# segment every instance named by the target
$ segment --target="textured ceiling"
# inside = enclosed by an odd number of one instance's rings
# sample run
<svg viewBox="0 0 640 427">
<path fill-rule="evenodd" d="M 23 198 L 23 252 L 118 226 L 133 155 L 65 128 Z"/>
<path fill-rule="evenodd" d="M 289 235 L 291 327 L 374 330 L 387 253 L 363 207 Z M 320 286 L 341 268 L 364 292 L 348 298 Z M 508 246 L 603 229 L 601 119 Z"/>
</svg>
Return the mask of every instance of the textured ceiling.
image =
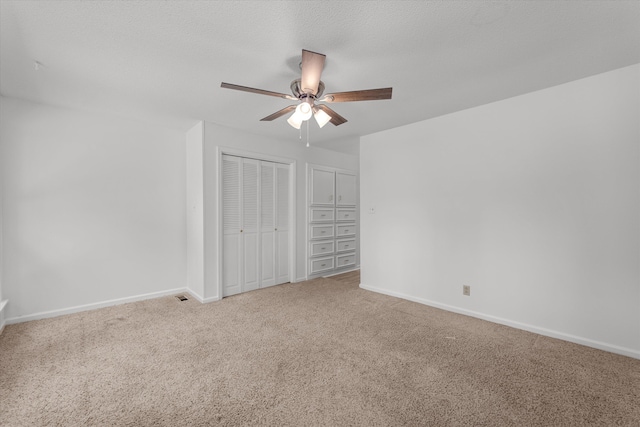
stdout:
<svg viewBox="0 0 640 427">
<path fill-rule="evenodd" d="M 286 100 L 219 88 L 222 81 L 289 94 L 289 83 L 299 76 L 300 53 L 303 48 L 328 55 L 323 76 L 327 93 L 393 86 L 393 100 L 334 104 L 330 105 L 350 122 L 338 127 L 328 125 L 321 129 L 311 122 L 311 143 L 336 147 L 336 140 L 359 136 L 499 100 L 640 62 L 640 1 L 465 1 L 340 1 L 285 2 L 277 1 L 0 1 L 0 94 L 67 107 L 114 114 L 186 129 L 199 119 L 295 142 L 299 133 L 286 123 L 286 116 L 272 122 L 259 122 L 261 118 L 292 103 Z M 34 60 L 43 64 L 37 71 Z"/>
</svg>

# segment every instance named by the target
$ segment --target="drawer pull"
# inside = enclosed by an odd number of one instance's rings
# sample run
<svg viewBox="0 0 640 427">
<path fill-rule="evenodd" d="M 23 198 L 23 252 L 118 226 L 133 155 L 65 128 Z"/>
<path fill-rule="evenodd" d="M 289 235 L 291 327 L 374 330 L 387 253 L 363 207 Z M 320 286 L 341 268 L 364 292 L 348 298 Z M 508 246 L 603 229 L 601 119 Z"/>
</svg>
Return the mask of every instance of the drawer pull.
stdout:
<svg viewBox="0 0 640 427">
<path fill-rule="evenodd" d="M 349 217 L 349 214 L 346 214 L 343 216 L 348 217 Z"/>
<path fill-rule="evenodd" d="M 327 215 L 325 214 L 321 214 L 321 217 L 325 217 Z"/>
<path fill-rule="evenodd" d="M 321 250 L 325 250 L 327 248 L 323 247 L 322 246 Z"/>
<path fill-rule="evenodd" d="M 345 234 L 349 232 L 349 231 L 347 228 L 345 231 Z"/>
<path fill-rule="evenodd" d="M 325 234 L 327 232 L 325 230 L 321 230 L 321 234 Z"/>
<path fill-rule="evenodd" d="M 321 264 L 321 267 L 325 267 L 327 265 L 325 264 Z"/>
<path fill-rule="evenodd" d="M 347 244 L 346 243 L 345 248 L 348 248 L 350 246 Z"/>
</svg>

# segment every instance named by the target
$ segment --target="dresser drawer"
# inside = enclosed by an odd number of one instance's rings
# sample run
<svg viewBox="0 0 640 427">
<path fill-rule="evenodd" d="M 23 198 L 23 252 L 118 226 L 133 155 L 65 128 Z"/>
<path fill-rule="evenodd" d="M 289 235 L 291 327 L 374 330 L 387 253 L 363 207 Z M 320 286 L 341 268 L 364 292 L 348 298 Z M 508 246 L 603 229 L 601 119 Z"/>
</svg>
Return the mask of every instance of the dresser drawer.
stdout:
<svg viewBox="0 0 640 427">
<path fill-rule="evenodd" d="M 355 236 L 356 232 L 356 227 L 355 223 L 351 223 L 349 224 L 343 224 L 337 225 L 336 229 L 337 231 L 337 237 L 351 236 Z"/>
<path fill-rule="evenodd" d="M 310 225 L 310 233 L 311 239 L 321 239 L 330 238 L 334 236 L 334 225 Z"/>
<path fill-rule="evenodd" d="M 327 241 L 322 241 L 312 242 L 310 246 L 311 246 L 310 251 L 310 256 L 316 256 L 320 255 L 333 254 L 334 250 L 334 240 L 329 240 Z"/>
<path fill-rule="evenodd" d="M 355 251 L 354 253 L 350 253 L 342 255 L 337 256 L 336 259 L 336 268 L 342 268 L 344 267 L 355 266 L 355 259 L 356 261 Z"/>
<path fill-rule="evenodd" d="M 333 269 L 335 264 L 334 263 L 334 257 L 325 257 L 327 258 L 312 259 L 311 262 L 310 274 L 314 274 Z"/>
<path fill-rule="evenodd" d="M 326 221 L 332 222 L 334 219 L 334 209 L 318 208 L 311 208 L 311 222 L 328 222 Z"/>
<path fill-rule="evenodd" d="M 355 209 L 337 209 L 336 212 L 336 220 L 339 221 L 355 221 L 356 219 L 356 213 Z"/>
<path fill-rule="evenodd" d="M 337 252 L 353 251 L 355 248 L 355 239 L 345 239 L 343 240 L 338 240 L 337 243 Z"/>
</svg>

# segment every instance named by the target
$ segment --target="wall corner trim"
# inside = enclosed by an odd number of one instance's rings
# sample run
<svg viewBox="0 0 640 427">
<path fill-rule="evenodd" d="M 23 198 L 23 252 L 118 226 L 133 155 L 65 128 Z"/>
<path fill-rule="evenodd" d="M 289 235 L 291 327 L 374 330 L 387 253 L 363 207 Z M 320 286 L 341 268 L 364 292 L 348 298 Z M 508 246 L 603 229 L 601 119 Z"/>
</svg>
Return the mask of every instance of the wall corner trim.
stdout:
<svg viewBox="0 0 640 427">
<path fill-rule="evenodd" d="M 395 297 L 441 309 L 447 311 L 456 313 L 519 329 L 545 336 L 562 340 L 629 357 L 637 359 L 640 359 L 640 351 L 615 345 L 592 340 L 585 338 L 552 330 L 510 320 L 448 305 L 409 295 L 380 288 L 368 286 L 361 283 L 359 286 L 361 289 Z"/>
</svg>

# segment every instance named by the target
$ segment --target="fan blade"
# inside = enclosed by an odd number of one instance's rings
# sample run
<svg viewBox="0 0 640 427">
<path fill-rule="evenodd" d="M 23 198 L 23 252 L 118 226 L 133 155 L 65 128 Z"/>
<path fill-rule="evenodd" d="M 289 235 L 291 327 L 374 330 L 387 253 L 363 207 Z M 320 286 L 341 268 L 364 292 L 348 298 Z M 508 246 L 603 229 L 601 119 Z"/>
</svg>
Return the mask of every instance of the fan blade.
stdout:
<svg viewBox="0 0 640 427">
<path fill-rule="evenodd" d="M 297 105 L 291 105 L 289 106 L 284 108 L 272 114 L 261 119 L 261 121 L 271 121 L 276 119 L 296 109 Z"/>
<path fill-rule="evenodd" d="M 326 102 L 345 102 L 360 101 L 377 100 L 392 99 L 392 87 L 387 88 L 364 90 L 346 92 L 332 93 L 326 95 L 320 100 Z"/>
<path fill-rule="evenodd" d="M 327 106 L 325 105 L 320 104 L 316 104 L 316 108 L 317 107 L 322 110 L 330 116 L 331 116 L 331 120 L 330 121 L 333 125 L 337 126 L 339 125 L 347 122 L 347 119 L 346 119 Z"/>
<path fill-rule="evenodd" d="M 325 55 L 302 49 L 302 61 L 301 66 L 302 70 L 301 77 L 301 90 L 305 93 L 313 95 L 317 94 L 319 82 L 320 82 L 321 74 L 323 70 L 326 56 Z"/>
<path fill-rule="evenodd" d="M 225 88 L 253 93 L 271 96 L 283 98 L 293 100 L 298 100 L 290 95 L 275 92 L 259 89 L 221 82 L 221 88 Z"/>
</svg>

